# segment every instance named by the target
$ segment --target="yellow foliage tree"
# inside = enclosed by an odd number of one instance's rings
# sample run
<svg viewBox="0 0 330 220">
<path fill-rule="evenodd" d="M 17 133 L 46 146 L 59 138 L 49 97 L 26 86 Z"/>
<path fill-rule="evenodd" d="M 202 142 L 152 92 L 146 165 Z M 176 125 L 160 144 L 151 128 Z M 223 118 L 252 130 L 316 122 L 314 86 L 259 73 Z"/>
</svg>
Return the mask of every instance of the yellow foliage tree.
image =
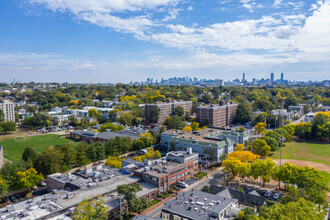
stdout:
<svg viewBox="0 0 330 220">
<path fill-rule="evenodd" d="M 22 171 L 18 171 L 16 175 L 17 177 L 17 186 L 19 189 L 26 188 L 29 190 L 30 189 L 37 185 L 40 181 L 44 179 L 43 175 L 42 174 L 38 174 L 36 170 L 33 168 L 29 168 L 28 170 L 21 172 Z"/>
<path fill-rule="evenodd" d="M 186 126 L 181 130 L 186 131 L 192 131 L 192 128 L 190 126 Z"/>
<path fill-rule="evenodd" d="M 105 165 L 116 168 L 121 169 L 122 167 L 122 160 L 124 159 L 120 159 L 116 157 L 111 156 L 110 155 L 105 163 Z"/>
<path fill-rule="evenodd" d="M 234 147 L 234 151 L 243 151 L 244 149 L 244 145 L 242 144 L 236 143 L 238 144 Z"/>
<path fill-rule="evenodd" d="M 139 134 L 141 135 L 138 137 L 142 138 L 146 138 L 154 143 L 155 141 L 155 139 L 150 132 L 147 132 L 143 134 Z"/>
<path fill-rule="evenodd" d="M 237 172 L 236 171 L 236 167 L 240 166 L 242 163 L 238 158 L 234 157 L 229 157 L 231 158 L 227 157 L 229 158 L 225 160 L 224 159 L 221 166 L 223 166 L 225 171 L 226 171 L 233 174 L 233 176 L 236 176 Z"/>
<path fill-rule="evenodd" d="M 250 162 L 252 159 L 252 163 L 253 162 L 258 159 L 260 158 L 260 156 L 252 153 L 249 151 L 236 151 L 234 152 L 233 152 L 229 154 L 228 153 L 228 158 L 236 158 L 240 160 L 242 162 Z"/>
<path fill-rule="evenodd" d="M 259 134 L 264 135 L 266 131 L 266 123 L 262 122 L 260 122 L 256 124 L 255 127 L 255 134 Z"/>
<path fill-rule="evenodd" d="M 155 150 L 154 157 L 156 159 L 162 158 L 161 157 L 161 153 L 157 150 L 156 152 Z"/>
</svg>

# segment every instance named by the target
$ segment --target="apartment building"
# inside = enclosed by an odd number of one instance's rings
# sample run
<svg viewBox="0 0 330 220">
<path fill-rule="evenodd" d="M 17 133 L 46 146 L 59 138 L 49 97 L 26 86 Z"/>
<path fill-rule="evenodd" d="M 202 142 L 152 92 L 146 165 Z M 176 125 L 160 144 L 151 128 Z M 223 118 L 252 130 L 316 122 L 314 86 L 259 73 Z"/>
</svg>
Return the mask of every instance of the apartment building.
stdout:
<svg viewBox="0 0 330 220">
<path fill-rule="evenodd" d="M 213 127 L 225 127 L 232 124 L 234 121 L 236 114 L 237 109 L 239 104 L 233 103 L 230 104 L 220 103 L 220 105 L 213 105 L 213 104 L 208 106 L 198 107 L 196 109 L 196 120 L 202 125 L 209 125 Z"/>
<path fill-rule="evenodd" d="M 176 107 L 181 106 L 184 110 L 184 112 L 187 112 L 192 113 L 192 101 L 179 101 L 171 102 L 173 101 L 169 99 L 167 102 L 162 103 L 146 104 L 145 107 L 145 122 L 146 124 L 150 124 L 152 122 L 150 121 L 151 113 L 152 109 L 158 107 L 160 111 L 160 112 L 157 123 L 155 124 L 160 124 L 166 121 L 167 116 L 171 116 L 173 113 L 173 112 Z"/>
<path fill-rule="evenodd" d="M 15 122 L 15 118 L 14 103 L 7 100 L 5 100 L 1 103 L 0 104 L 0 110 L 3 110 L 4 114 L 4 117 L 5 121 L 11 121 Z"/>
<path fill-rule="evenodd" d="M 199 171 L 198 154 L 192 152 L 191 148 L 186 151 L 175 151 L 167 153 L 166 157 L 153 161 L 147 160 L 143 162 L 139 162 L 132 160 L 127 160 L 123 161 L 123 170 L 128 170 L 125 168 L 129 167 L 132 171 L 134 176 L 139 177 L 143 181 L 158 187 L 160 193 L 167 192 L 172 184 L 185 179 L 190 176 L 196 175 Z M 135 165 L 135 168 L 131 167 Z"/>
<path fill-rule="evenodd" d="M 207 163 L 221 162 L 220 156 L 224 154 L 228 154 L 233 152 L 233 148 L 236 143 L 241 143 L 248 138 L 248 134 L 241 132 L 240 133 L 232 131 L 233 132 L 224 132 L 218 129 L 211 129 L 207 128 L 195 132 L 189 131 L 185 131 L 167 130 L 161 134 L 161 148 L 168 150 L 185 150 L 191 148 L 193 152 L 198 153 L 200 157 L 199 156 L 199 161 L 204 163 L 207 159 Z"/>
</svg>

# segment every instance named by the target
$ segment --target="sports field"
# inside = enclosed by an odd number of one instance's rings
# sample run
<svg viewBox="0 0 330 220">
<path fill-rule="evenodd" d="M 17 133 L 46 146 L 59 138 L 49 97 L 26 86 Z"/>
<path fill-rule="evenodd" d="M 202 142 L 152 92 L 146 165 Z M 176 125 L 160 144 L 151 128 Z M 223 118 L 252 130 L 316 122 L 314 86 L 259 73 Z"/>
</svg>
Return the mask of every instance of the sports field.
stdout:
<svg viewBox="0 0 330 220">
<path fill-rule="evenodd" d="M 315 143 L 303 142 L 291 141 L 293 142 L 289 142 L 285 143 L 285 145 L 282 149 L 282 159 L 287 159 L 298 160 L 309 161 L 326 164 L 326 165 L 330 165 L 330 144 L 323 144 Z M 270 157 L 273 159 L 279 159 L 280 157 L 280 152 L 279 150 L 275 152 Z"/>
<path fill-rule="evenodd" d="M 73 146 L 77 143 L 70 139 L 64 138 L 62 138 L 55 134 L 46 134 L 48 135 L 43 135 L 28 137 L 30 136 L 23 137 L 19 137 L 0 141 L 0 145 L 4 145 L 4 155 L 7 159 L 12 160 L 20 160 L 23 152 L 26 147 L 30 147 L 32 148 L 37 152 L 41 152 L 47 147 L 67 143 Z"/>
</svg>

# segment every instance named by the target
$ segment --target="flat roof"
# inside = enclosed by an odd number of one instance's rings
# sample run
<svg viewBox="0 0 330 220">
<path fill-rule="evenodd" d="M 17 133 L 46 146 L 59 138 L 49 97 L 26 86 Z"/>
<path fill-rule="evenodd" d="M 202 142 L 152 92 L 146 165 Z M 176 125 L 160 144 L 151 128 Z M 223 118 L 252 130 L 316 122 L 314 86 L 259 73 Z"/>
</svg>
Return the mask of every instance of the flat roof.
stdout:
<svg viewBox="0 0 330 220">
<path fill-rule="evenodd" d="M 237 203 L 237 199 L 227 198 L 210 194 L 205 192 L 192 190 L 186 192 L 178 194 L 177 198 L 165 202 L 162 211 L 166 211 L 172 213 L 191 219 L 208 219 L 212 218 L 216 219 L 216 215 L 217 216 L 226 209 L 229 205 L 233 203 Z"/>
</svg>

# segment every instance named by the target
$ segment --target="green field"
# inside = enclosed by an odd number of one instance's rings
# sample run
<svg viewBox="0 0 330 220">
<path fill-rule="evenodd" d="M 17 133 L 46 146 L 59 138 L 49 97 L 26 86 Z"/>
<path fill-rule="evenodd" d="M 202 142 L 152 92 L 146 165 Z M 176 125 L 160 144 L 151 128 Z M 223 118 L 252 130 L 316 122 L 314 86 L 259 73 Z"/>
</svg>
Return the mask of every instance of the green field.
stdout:
<svg viewBox="0 0 330 220">
<path fill-rule="evenodd" d="M 330 165 L 330 144 L 308 143 L 310 142 L 301 142 L 291 141 L 293 142 L 289 142 L 285 143 L 285 145 L 282 149 L 282 159 L 289 159 L 300 160 L 316 162 L 325 164 Z M 279 150 L 275 152 L 270 156 L 273 159 L 279 159 L 280 157 L 280 152 Z"/>
<path fill-rule="evenodd" d="M 19 137 L 12 139 L 8 139 L 1 141 L 0 140 L 0 145 L 6 146 L 4 148 L 4 156 L 10 160 L 20 160 L 23 152 L 26 147 L 30 147 L 32 148 L 37 152 L 41 152 L 47 147 L 61 144 L 65 144 L 67 143 L 73 145 L 77 144 L 72 140 L 66 138 L 62 138 L 55 134 L 46 134 L 48 135 L 44 135 L 29 137 Z"/>
</svg>

